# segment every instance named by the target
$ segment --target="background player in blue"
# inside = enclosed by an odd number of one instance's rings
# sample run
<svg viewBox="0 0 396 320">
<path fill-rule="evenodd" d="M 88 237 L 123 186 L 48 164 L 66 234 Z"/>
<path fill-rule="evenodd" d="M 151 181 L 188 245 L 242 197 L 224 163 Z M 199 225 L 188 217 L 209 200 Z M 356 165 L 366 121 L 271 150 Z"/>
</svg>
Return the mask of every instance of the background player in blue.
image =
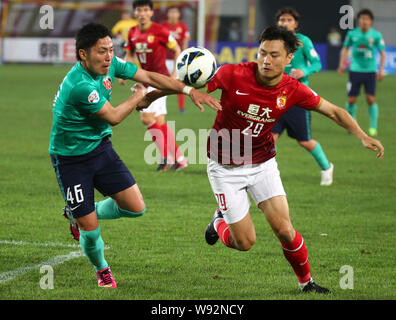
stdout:
<svg viewBox="0 0 396 320">
<path fill-rule="evenodd" d="M 117 125 L 122 121 L 141 103 L 145 101 L 146 88 L 139 84 L 132 89 L 136 93 L 115 108 L 110 103 L 114 78 L 133 79 L 141 83 L 147 83 L 154 87 L 170 90 L 175 92 L 188 94 L 202 111 L 202 102 L 217 110 L 221 108 L 219 102 L 209 95 L 187 86 L 179 81 L 160 74 L 139 69 L 135 65 L 114 56 L 110 31 L 103 25 L 91 23 L 79 30 L 76 39 L 76 53 L 78 61 L 65 77 L 55 97 L 49 151 L 62 194 L 66 202 L 65 215 L 71 222 L 71 227 L 74 237 L 79 240 L 83 251 L 95 269 L 100 287 L 115 288 L 116 284 L 108 264 L 104 258 L 104 243 L 101 237 L 98 219 L 117 219 L 123 217 L 134 218 L 145 214 L 145 203 L 134 178 L 114 150 L 109 139 L 112 134 L 111 125 Z M 110 198 L 94 203 L 94 188 Z"/>
<path fill-rule="evenodd" d="M 294 106 L 285 113 L 272 129 L 273 136 L 276 143 L 285 128 L 289 136 L 297 140 L 300 146 L 306 149 L 315 159 L 321 169 L 321 185 L 327 186 L 332 184 L 333 180 L 333 172 L 334 168 L 333 164 L 329 162 L 319 142 L 311 138 L 311 130 L 310 126 L 311 118 L 311 112 Z M 295 32 L 301 44 L 299 48 L 294 54 L 291 63 L 287 65 L 284 72 L 297 79 L 302 83 L 309 86 L 308 76 L 319 71 L 322 67 L 320 59 L 315 49 L 311 40 L 306 36 L 300 33 L 296 33 L 299 23 L 300 14 L 294 8 L 286 7 L 278 10 L 275 17 L 277 24 L 286 28 L 290 31 Z"/>
<path fill-rule="evenodd" d="M 347 86 L 347 90 L 348 100 L 346 106 L 348 112 L 356 119 L 356 111 L 357 107 L 356 102 L 359 95 L 361 85 L 364 85 L 370 121 L 369 133 L 372 137 L 377 135 L 378 117 L 378 106 L 375 99 L 376 87 L 376 80 L 382 81 L 384 74 L 384 70 L 386 58 L 385 49 L 385 44 L 381 33 L 371 28 L 374 18 L 372 11 L 368 9 L 363 9 L 358 12 L 357 18 L 359 27 L 349 31 L 346 36 L 343 48 L 340 55 L 340 61 L 338 69 L 338 73 L 342 75 L 348 54 L 349 47 L 352 47 L 352 56 L 349 75 L 349 80 Z M 380 65 L 377 75 L 376 50 L 380 51 Z"/>
</svg>

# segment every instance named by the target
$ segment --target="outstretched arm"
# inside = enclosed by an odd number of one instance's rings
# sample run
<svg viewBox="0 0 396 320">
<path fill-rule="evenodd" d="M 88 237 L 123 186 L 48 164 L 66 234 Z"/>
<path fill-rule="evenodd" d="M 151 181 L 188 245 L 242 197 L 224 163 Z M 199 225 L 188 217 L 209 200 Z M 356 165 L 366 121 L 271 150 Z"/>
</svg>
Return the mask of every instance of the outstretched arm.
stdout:
<svg viewBox="0 0 396 320">
<path fill-rule="evenodd" d="M 210 107 L 215 110 L 221 110 L 221 106 L 219 101 L 210 95 L 191 87 L 187 86 L 179 80 L 174 79 L 155 72 L 150 72 L 139 68 L 134 77 L 132 78 L 136 81 L 147 84 L 151 86 L 160 90 L 160 92 L 156 91 L 150 92 L 150 94 L 145 101 L 150 103 L 159 98 L 166 95 L 183 93 L 189 96 L 194 103 L 202 111 L 204 111 L 202 104 L 206 104 Z M 142 107 L 141 103 L 139 106 Z"/>
<path fill-rule="evenodd" d="M 359 138 L 364 146 L 369 149 L 377 152 L 377 157 L 382 158 L 384 154 L 384 148 L 379 140 L 370 137 L 362 130 L 358 124 L 349 114 L 346 110 L 335 105 L 324 99 L 322 99 L 319 106 L 314 110 L 326 116 Z"/>
<path fill-rule="evenodd" d="M 106 101 L 102 108 L 94 114 L 98 117 L 104 120 L 113 126 L 117 125 L 123 121 L 136 107 L 140 101 L 144 98 L 147 92 L 146 88 L 140 84 L 135 84 L 135 86 L 131 88 L 133 95 L 119 105 L 115 107 L 112 106 L 109 101 Z"/>
</svg>

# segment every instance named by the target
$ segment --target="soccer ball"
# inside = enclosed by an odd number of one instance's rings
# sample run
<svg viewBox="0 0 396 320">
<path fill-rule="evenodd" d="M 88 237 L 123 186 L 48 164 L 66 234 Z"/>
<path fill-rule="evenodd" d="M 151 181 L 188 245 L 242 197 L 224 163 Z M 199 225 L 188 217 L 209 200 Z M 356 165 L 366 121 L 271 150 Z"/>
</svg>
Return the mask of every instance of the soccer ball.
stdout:
<svg viewBox="0 0 396 320">
<path fill-rule="evenodd" d="M 181 52 L 177 59 L 176 64 L 177 74 L 177 78 L 182 81 L 187 85 L 197 88 L 203 87 L 207 83 L 212 79 L 215 73 L 217 66 L 216 60 L 213 54 L 208 50 L 204 48 L 200 47 L 190 47 Z"/>
</svg>

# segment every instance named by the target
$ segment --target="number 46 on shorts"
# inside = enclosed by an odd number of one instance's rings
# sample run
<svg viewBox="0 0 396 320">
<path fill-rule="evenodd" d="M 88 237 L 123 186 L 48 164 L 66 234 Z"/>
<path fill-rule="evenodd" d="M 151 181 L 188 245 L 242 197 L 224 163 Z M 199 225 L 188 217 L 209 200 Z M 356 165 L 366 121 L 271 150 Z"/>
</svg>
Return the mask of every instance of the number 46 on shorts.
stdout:
<svg viewBox="0 0 396 320">
<path fill-rule="evenodd" d="M 81 188 L 81 184 L 79 184 L 72 187 L 72 191 L 70 187 L 67 188 L 66 197 L 67 202 L 73 205 L 76 201 L 76 203 L 80 203 L 84 201 L 84 198 L 83 193 Z M 73 196 L 74 193 L 74 198 Z"/>
</svg>

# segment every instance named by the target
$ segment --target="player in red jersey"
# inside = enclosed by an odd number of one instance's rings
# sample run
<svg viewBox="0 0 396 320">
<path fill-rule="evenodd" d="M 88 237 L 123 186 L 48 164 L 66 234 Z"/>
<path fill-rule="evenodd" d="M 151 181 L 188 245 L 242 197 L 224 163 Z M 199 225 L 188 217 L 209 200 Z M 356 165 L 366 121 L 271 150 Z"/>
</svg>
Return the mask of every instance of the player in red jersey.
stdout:
<svg viewBox="0 0 396 320">
<path fill-rule="evenodd" d="M 188 46 L 188 42 L 190 38 L 190 34 L 187 25 L 181 21 L 181 14 L 180 10 L 177 6 L 173 6 L 168 8 L 167 15 L 167 20 L 161 24 L 168 29 L 171 34 L 177 41 L 181 51 L 185 50 Z M 170 74 L 174 73 L 175 65 L 174 60 L 175 56 L 173 52 L 167 49 L 166 65 Z M 179 112 L 183 114 L 185 113 L 185 95 L 178 95 L 178 104 Z"/>
<path fill-rule="evenodd" d="M 292 267 L 298 279 L 299 285 L 303 292 L 329 293 L 329 290 L 316 284 L 311 277 L 307 251 L 303 238 L 294 228 L 290 220 L 288 204 L 275 159 L 276 152 L 271 130 L 275 123 L 290 107 L 294 105 L 323 114 L 358 137 L 365 147 L 377 152 L 380 159 L 383 155 L 384 149 L 379 141 L 367 136 L 347 112 L 322 98 L 308 87 L 283 72 L 298 47 L 298 39 L 295 34 L 280 27 L 269 27 L 260 36 L 257 62 L 222 66 L 207 86 L 209 93 L 217 89 L 222 89 L 221 103 L 223 110 L 218 112 L 208 144 L 208 176 L 219 206 L 205 232 L 205 237 L 208 244 L 213 245 L 219 238 L 228 247 L 240 250 L 249 250 L 255 242 L 256 234 L 249 211 L 248 193 L 263 213 L 281 244 L 284 255 Z M 223 134 L 236 129 L 239 135 Z M 230 148 L 224 148 L 224 144 L 238 149 L 229 153 Z M 246 142 L 250 147 L 246 148 Z"/>
<path fill-rule="evenodd" d="M 169 75 L 165 61 L 167 48 L 174 52 L 176 60 L 181 51 L 175 39 L 166 28 L 151 20 L 154 13 L 152 0 L 139 0 L 134 2 L 133 6 L 135 17 L 138 21 L 138 25 L 130 29 L 125 47 L 127 53 L 125 60 L 131 62 L 135 62 L 136 57 L 144 70 L 160 73 L 165 75 Z M 166 171 L 172 161 L 171 170 L 179 170 L 187 167 L 187 161 L 179 150 L 172 130 L 168 127 L 165 119 L 166 109 L 166 97 L 161 97 L 140 113 L 142 122 L 147 128 L 151 134 L 161 154 L 161 161 L 157 169 L 159 171 Z M 176 69 L 171 77 L 176 78 Z M 149 87 L 148 93 L 155 88 Z M 173 156 L 173 161 L 169 159 Z"/>
<path fill-rule="evenodd" d="M 249 194 L 263 213 L 281 244 L 284 255 L 296 274 L 300 288 L 304 292 L 329 293 L 329 290 L 316 284 L 311 276 L 307 250 L 303 238 L 294 228 L 290 220 L 288 203 L 275 158 L 276 152 L 271 130 L 275 123 L 292 106 L 297 106 L 323 114 L 358 137 L 365 147 L 378 152 L 377 157 L 382 158 L 385 150 L 379 141 L 368 136 L 363 132 L 355 120 L 343 109 L 327 101 L 303 84 L 283 72 L 299 45 L 298 39 L 294 33 L 283 28 L 275 26 L 266 29 L 260 37 L 257 62 L 221 66 L 207 86 L 209 93 L 217 89 L 222 89 L 221 102 L 222 110 L 217 113 L 216 119 L 208 141 L 208 177 L 219 206 L 205 231 L 205 238 L 208 244 L 213 245 L 220 239 L 228 247 L 243 251 L 249 250 L 256 241 L 256 232 L 249 211 L 250 207 Z M 171 91 L 154 91 L 145 96 L 149 102 Z"/>
</svg>

